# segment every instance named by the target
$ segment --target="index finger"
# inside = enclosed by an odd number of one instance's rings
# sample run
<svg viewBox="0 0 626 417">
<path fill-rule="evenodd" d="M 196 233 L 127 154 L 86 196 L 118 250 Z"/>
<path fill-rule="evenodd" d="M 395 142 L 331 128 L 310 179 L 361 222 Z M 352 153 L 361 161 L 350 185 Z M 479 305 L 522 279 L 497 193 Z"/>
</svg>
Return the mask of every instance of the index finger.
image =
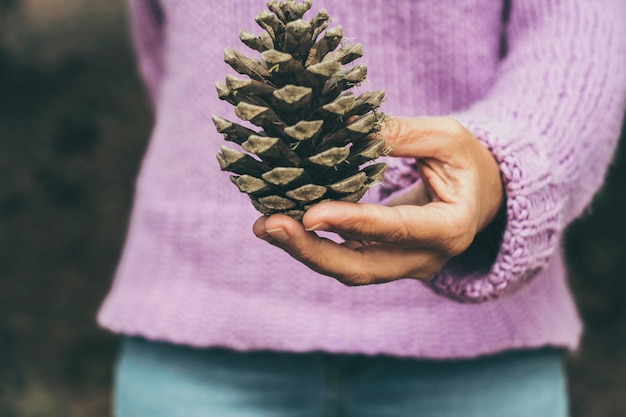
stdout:
<svg viewBox="0 0 626 417">
<path fill-rule="evenodd" d="M 426 158 L 431 157 L 439 159 L 447 157 L 460 150 L 459 147 L 463 145 L 457 138 L 467 130 L 459 122 L 452 118 L 446 117 L 413 118 L 401 117 L 388 117 L 383 123 L 378 136 L 385 140 L 385 144 L 390 150 L 389 155 L 398 157 Z"/>
</svg>

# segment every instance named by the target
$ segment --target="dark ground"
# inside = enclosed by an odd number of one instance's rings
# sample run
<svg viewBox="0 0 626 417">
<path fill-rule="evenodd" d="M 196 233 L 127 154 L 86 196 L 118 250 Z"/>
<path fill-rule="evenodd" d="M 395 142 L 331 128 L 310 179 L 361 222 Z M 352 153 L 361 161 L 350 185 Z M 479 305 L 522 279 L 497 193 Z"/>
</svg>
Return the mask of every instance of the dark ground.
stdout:
<svg viewBox="0 0 626 417">
<path fill-rule="evenodd" d="M 135 74 L 121 0 L 88 3 L 80 0 L 0 0 L 0 415 L 10 417 L 101 417 L 108 416 L 112 366 L 117 347 L 116 338 L 96 328 L 93 316 L 109 286 L 123 240 L 131 202 L 133 183 L 149 132 L 151 116 L 146 97 Z M 626 255 L 626 192 L 626 149 L 623 145 L 604 187 L 587 215 L 569 228 L 567 246 L 573 286 L 587 327 L 582 348 L 568 363 L 574 417 L 626 417 L 626 403 L 623 393 L 626 388 Z"/>
</svg>

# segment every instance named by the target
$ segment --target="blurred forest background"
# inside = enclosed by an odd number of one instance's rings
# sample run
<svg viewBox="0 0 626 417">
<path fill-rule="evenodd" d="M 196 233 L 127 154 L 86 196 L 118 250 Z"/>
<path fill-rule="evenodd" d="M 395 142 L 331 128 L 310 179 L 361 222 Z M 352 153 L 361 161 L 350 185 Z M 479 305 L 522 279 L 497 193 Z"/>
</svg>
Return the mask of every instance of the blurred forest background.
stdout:
<svg viewBox="0 0 626 417">
<path fill-rule="evenodd" d="M 98 1 L 72 0 L 0 0 L 0 415 L 10 417 L 104 417 L 109 415 L 112 369 L 117 349 L 117 338 L 95 327 L 95 314 L 109 286 L 122 245 L 132 199 L 133 184 L 150 130 L 152 116 L 147 99 L 136 74 L 127 27 L 125 4 L 120 0 Z M 581 351 L 568 361 L 573 417 L 626 417 L 626 219 L 626 148 L 622 146 L 604 187 L 587 215 L 569 228 L 566 245 L 571 273 L 571 282 L 587 327 Z"/>
</svg>

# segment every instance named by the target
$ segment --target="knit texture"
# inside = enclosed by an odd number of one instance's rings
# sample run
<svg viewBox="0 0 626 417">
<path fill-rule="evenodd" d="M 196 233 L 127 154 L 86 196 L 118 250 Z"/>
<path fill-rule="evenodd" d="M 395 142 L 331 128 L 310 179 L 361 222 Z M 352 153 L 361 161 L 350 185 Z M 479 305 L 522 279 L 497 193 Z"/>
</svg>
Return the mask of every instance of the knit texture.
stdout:
<svg viewBox="0 0 626 417">
<path fill-rule="evenodd" d="M 551 345 L 575 349 L 582 329 L 567 287 L 559 246 L 564 227 L 581 213 L 601 184 L 619 135 L 626 97 L 624 11 L 623 0 L 585 1 L 515 0 L 510 9 L 492 0 L 443 1 L 317 0 L 310 15 L 324 6 L 348 36 L 362 43 L 369 72 L 366 90 L 385 89 L 387 98 L 381 110 L 396 116 L 452 115 L 464 124 L 492 152 L 499 165 L 506 192 L 506 214 L 502 236 L 480 234 L 467 252 L 453 259 L 427 283 L 407 279 L 376 286 L 350 288 L 312 272 L 272 246 L 253 237 L 251 226 L 258 214 L 220 170 L 214 157 L 223 141 L 211 122 L 211 114 L 230 115 L 233 108 L 218 100 L 213 83 L 232 71 L 222 60 L 224 46 L 247 50 L 237 41 L 240 29 L 254 30 L 253 17 L 265 7 L 265 0 L 232 0 L 207 3 L 199 0 L 131 0 L 130 8 L 140 68 L 155 104 L 156 123 L 138 181 L 130 230 L 114 284 L 99 314 L 99 323 L 112 331 L 195 346 L 223 346 L 241 350 L 258 349 L 342 352 L 436 358 L 470 357 L 510 349 Z M 368 194 L 367 201 L 379 201 L 407 190 L 419 180 L 412 159 L 390 159 L 385 183 Z"/>
</svg>

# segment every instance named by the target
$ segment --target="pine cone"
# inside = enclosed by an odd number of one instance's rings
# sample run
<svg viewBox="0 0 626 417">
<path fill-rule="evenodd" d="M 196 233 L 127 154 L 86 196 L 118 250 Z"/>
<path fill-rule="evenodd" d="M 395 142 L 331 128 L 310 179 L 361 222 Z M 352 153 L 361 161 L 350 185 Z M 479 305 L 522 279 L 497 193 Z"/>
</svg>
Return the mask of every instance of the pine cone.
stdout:
<svg viewBox="0 0 626 417">
<path fill-rule="evenodd" d="M 370 135 L 380 130 L 383 114 L 376 112 L 384 97 L 384 91 L 366 92 L 357 97 L 346 90 L 365 81 L 367 69 L 364 65 L 342 67 L 362 56 L 362 45 L 342 45 L 343 31 L 341 25 L 328 29 L 330 17 L 324 9 L 308 21 L 301 19 L 312 5 L 310 0 L 300 2 L 290 1 L 270 1 L 267 5 L 268 11 L 261 12 L 255 19 L 263 30 L 258 37 L 243 29 L 239 37 L 244 44 L 260 53 L 260 59 L 250 58 L 230 48 L 225 49 L 224 59 L 236 72 L 245 75 L 245 79 L 227 75 L 225 83 L 216 83 L 219 98 L 233 104 L 239 118 L 261 128 L 259 132 L 216 116 L 212 117 L 217 129 L 229 141 L 237 143 L 249 154 L 224 146 L 217 157 L 222 170 L 234 173 L 230 180 L 243 192 L 249 195 L 255 208 L 263 214 L 284 213 L 300 221 L 306 210 L 315 203 L 328 200 L 359 201 L 372 184 L 382 181 L 386 163 L 366 164 L 384 154 L 385 146 L 383 139 L 371 139 Z"/>
</svg>

